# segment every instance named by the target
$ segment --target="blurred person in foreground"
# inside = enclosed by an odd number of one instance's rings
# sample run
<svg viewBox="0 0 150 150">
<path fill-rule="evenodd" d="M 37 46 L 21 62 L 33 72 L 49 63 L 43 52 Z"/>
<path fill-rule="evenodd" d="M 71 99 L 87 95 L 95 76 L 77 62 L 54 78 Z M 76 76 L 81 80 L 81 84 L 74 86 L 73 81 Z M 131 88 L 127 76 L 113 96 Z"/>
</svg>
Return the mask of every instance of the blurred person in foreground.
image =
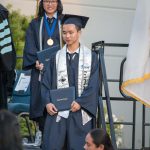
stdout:
<svg viewBox="0 0 150 150">
<path fill-rule="evenodd" d="M 22 141 L 20 133 L 19 124 L 17 119 L 15 115 L 10 112 L 6 110 L 1 110 L 0 113 L 0 150 L 23 150 L 22 145 Z"/>
<path fill-rule="evenodd" d="M 102 129 L 97 128 L 92 130 L 87 134 L 87 135 L 85 139 L 85 143 L 84 148 L 86 150 L 114 150 L 113 146 L 112 145 L 111 140 L 107 132 Z"/>
</svg>

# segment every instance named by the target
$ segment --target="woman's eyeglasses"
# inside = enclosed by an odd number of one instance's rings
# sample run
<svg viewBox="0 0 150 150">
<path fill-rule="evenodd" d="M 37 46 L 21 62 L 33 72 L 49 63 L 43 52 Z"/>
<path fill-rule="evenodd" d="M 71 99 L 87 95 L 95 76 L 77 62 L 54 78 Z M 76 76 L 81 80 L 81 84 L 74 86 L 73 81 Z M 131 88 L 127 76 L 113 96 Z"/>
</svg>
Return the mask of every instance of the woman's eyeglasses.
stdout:
<svg viewBox="0 0 150 150">
<path fill-rule="evenodd" d="M 55 4 L 57 3 L 57 0 L 44 0 L 43 2 L 47 4 L 51 4 L 50 3 L 54 5 Z"/>
</svg>

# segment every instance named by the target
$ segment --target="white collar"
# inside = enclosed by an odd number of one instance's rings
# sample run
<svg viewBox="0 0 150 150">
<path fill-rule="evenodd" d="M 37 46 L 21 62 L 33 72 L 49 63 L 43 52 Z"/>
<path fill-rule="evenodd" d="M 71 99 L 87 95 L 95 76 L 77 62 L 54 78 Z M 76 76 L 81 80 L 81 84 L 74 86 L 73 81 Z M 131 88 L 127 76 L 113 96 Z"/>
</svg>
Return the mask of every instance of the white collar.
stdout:
<svg viewBox="0 0 150 150">
<path fill-rule="evenodd" d="M 71 54 L 76 53 L 79 53 L 79 48 L 78 48 L 72 53 L 68 50 L 68 47 L 67 49 L 67 53 Z"/>
<path fill-rule="evenodd" d="M 57 12 L 55 12 L 53 16 L 53 18 L 57 19 Z M 48 18 L 50 17 L 46 14 L 46 13 L 45 11 L 46 20 Z"/>
</svg>

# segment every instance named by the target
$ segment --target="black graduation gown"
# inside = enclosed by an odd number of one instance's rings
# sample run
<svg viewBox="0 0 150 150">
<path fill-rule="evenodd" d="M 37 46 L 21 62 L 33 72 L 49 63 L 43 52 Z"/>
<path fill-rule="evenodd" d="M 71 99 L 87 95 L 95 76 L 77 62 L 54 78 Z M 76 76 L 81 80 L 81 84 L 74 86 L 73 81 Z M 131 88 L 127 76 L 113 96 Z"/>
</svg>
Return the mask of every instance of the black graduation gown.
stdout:
<svg viewBox="0 0 150 150">
<path fill-rule="evenodd" d="M 98 62 L 96 54 L 93 51 L 92 56 L 92 60 L 91 73 L 88 86 L 85 88 L 81 96 L 79 98 L 77 95 L 77 90 L 78 92 L 77 86 L 78 70 L 78 66 L 79 54 L 76 54 L 74 61 L 72 65 L 69 64 L 69 60 L 67 58 L 67 68 L 68 74 L 69 86 L 73 86 L 74 85 L 76 89 L 76 100 L 81 106 L 81 108 L 85 110 L 93 119 L 83 126 L 82 123 L 81 110 L 80 110 L 76 112 L 70 112 L 69 117 L 68 119 L 61 118 L 60 122 L 56 123 L 56 116 L 58 115 L 51 116 L 47 114 L 47 116 L 45 124 L 43 142 L 43 150 L 61 150 L 64 145 L 64 144 L 66 140 L 67 146 L 68 147 L 64 149 L 73 150 L 82 150 L 85 142 L 85 137 L 88 132 L 93 128 L 94 128 L 93 123 L 95 119 L 96 115 L 98 99 L 98 87 L 99 83 L 98 78 Z M 51 62 L 45 71 L 42 83 L 42 97 L 45 104 L 45 105 L 49 103 L 50 103 L 50 99 L 49 90 L 52 89 L 56 89 L 56 72 L 55 55 L 51 60 Z"/>
<path fill-rule="evenodd" d="M 39 74 L 39 69 L 38 71 L 35 67 L 35 63 L 37 59 L 37 51 L 41 50 L 40 49 L 39 38 L 39 31 L 41 18 L 36 18 L 32 20 L 27 30 L 26 35 L 25 45 L 24 49 L 23 62 L 23 69 L 32 69 L 31 74 L 31 90 L 30 109 L 30 117 L 31 119 L 35 119 L 39 117 L 42 117 L 43 115 L 44 108 L 41 99 L 40 89 Z M 45 49 L 49 47 L 49 45 L 47 45 L 47 39 L 49 39 L 46 29 L 45 25 L 43 22 L 42 33 L 42 49 Z M 54 45 L 59 45 L 60 41 L 58 21 L 54 32 L 52 36 L 52 38 L 54 41 Z"/>
<path fill-rule="evenodd" d="M 16 54 L 12 38 L 11 31 L 9 25 L 8 15 L 8 11 L 4 6 L 0 4 L 0 26 L 1 24 L 0 33 L 0 68 L 0 109 L 6 109 L 7 107 L 7 98 L 8 86 L 9 84 L 10 94 L 12 91 L 12 89 L 15 78 L 14 71 L 15 66 L 16 62 Z M 6 20 L 8 21 L 8 25 L 7 26 L 4 22 L 4 19 L 6 22 Z M 4 48 L 6 51 L 9 50 L 11 50 L 10 51 L 4 53 Z M 10 30 L 10 33 L 6 32 Z M 10 40 L 10 41 L 8 40 L 9 38 Z"/>
</svg>

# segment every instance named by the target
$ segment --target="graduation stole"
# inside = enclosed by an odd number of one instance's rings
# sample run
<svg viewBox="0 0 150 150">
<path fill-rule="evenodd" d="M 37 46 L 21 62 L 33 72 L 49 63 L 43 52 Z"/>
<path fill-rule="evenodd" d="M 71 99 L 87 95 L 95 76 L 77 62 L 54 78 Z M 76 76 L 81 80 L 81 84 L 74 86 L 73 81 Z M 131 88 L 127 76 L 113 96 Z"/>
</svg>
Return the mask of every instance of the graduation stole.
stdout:
<svg viewBox="0 0 150 150">
<path fill-rule="evenodd" d="M 79 56 L 78 73 L 78 95 L 79 97 L 82 93 L 84 89 L 84 88 L 88 86 L 88 82 L 90 77 L 91 70 L 92 54 L 91 50 L 86 47 L 81 45 L 80 47 Z M 66 57 L 66 45 L 62 48 L 64 49 L 59 50 L 56 55 L 56 61 L 57 79 L 57 88 L 65 88 L 69 87 L 68 76 L 67 70 Z"/>
<path fill-rule="evenodd" d="M 41 19 L 39 33 L 39 40 L 40 46 L 40 50 L 43 50 L 42 43 L 42 31 L 44 19 L 44 17 L 41 18 Z M 62 39 L 62 35 L 61 24 L 60 20 L 58 20 L 59 31 L 60 41 L 60 47 L 62 48 L 63 43 Z"/>
<path fill-rule="evenodd" d="M 42 30 L 44 21 L 44 17 L 41 18 L 41 19 L 39 31 L 39 39 L 40 51 L 44 50 L 43 49 L 42 44 L 43 43 L 42 38 Z M 58 20 L 59 31 L 60 41 L 60 47 L 62 48 L 63 43 L 62 40 L 62 33 L 60 20 Z M 39 76 L 39 81 L 41 81 L 41 72 L 42 74 L 41 70 Z"/>
</svg>

